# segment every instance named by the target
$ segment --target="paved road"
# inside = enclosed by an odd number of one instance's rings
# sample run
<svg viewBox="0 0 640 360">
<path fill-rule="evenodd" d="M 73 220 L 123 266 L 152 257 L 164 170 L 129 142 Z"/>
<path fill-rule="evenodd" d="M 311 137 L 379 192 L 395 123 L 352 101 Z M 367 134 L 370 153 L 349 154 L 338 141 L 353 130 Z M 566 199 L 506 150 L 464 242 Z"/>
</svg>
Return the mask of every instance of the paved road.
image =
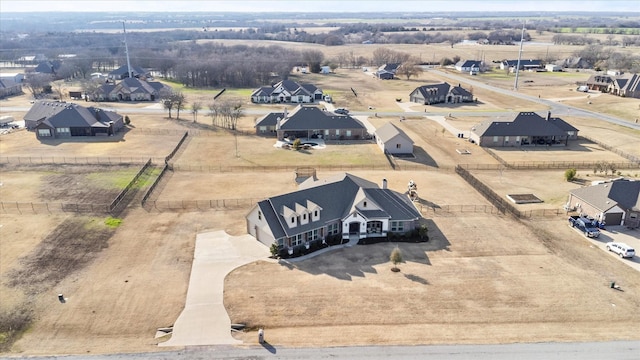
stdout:
<svg viewBox="0 0 640 360">
<path fill-rule="evenodd" d="M 439 70 L 429 70 L 429 71 L 458 82 L 464 82 L 469 84 L 476 88 L 483 88 L 495 92 L 546 105 L 550 107 L 550 110 L 554 116 L 567 115 L 596 118 L 600 120 L 619 125 L 636 129 L 640 129 L 640 124 L 638 124 L 612 116 L 574 107 L 553 101 L 539 98 L 514 91 L 500 88 L 485 84 L 468 76 L 457 75 L 443 72 Z M 465 113 L 464 116 L 474 116 Z"/>
<path fill-rule="evenodd" d="M 132 359 L 143 360 L 147 359 L 160 360 L 188 359 L 193 360 L 215 359 L 219 360 L 234 359 L 260 360 L 265 359 L 294 359 L 298 360 L 317 359 L 385 360 L 389 359 L 442 360 L 576 360 L 637 360 L 640 353 L 640 341 L 621 341 L 623 342 L 579 343 L 543 343 L 496 345 L 468 345 L 381 347 L 370 346 L 364 347 L 308 348 L 287 349 L 269 345 L 244 349 L 239 349 L 228 347 L 202 347 L 186 348 L 179 351 L 133 354 L 58 356 L 38 357 L 39 360 L 126 360 Z M 268 331 L 264 337 L 268 340 Z"/>
</svg>

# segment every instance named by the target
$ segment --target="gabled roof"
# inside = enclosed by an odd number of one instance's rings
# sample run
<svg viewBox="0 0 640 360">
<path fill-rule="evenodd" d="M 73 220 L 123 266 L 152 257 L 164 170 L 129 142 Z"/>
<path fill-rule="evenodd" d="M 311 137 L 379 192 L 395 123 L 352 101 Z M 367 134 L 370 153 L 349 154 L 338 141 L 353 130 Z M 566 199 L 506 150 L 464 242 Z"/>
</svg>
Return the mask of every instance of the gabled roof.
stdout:
<svg viewBox="0 0 640 360">
<path fill-rule="evenodd" d="M 640 211 L 640 182 L 626 179 L 618 179 L 613 181 L 576 189 L 570 191 L 573 195 L 588 203 L 599 210 L 604 212 L 617 205 L 624 210 Z"/>
<path fill-rule="evenodd" d="M 274 112 L 266 115 L 257 121 L 255 126 L 276 126 L 278 119 L 278 118 L 283 119 L 284 117 L 284 113 L 282 112 Z"/>
<path fill-rule="evenodd" d="M 5 89 L 9 88 L 14 87 L 17 85 L 19 85 L 20 84 L 10 79 L 0 79 L 0 89 Z"/>
<path fill-rule="evenodd" d="M 409 142 L 413 144 L 413 140 L 402 130 L 398 128 L 390 122 L 389 122 L 376 130 L 376 136 L 384 142 L 386 142 L 398 136 L 399 136 L 405 139 Z"/>
<path fill-rule="evenodd" d="M 281 122 L 280 130 L 309 130 L 332 129 L 365 129 L 365 126 L 359 121 L 347 115 L 337 115 L 331 112 L 324 111 L 315 106 L 307 106 L 299 105 Z"/>
<path fill-rule="evenodd" d="M 127 74 L 129 70 L 127 65 L 123 65 L 118 68 L 108 73 L 109 76 L 115 76 L 113 75 L 121 76 Z M 149 72 L 138 66 L 131 66 L 131 70 L 133 74 L 134 77 L 141 75 L 147 74 Z"/>
<path fill-rule="evenodd" d="M 475 67 L 480 68 L 482 61 L 478 60 L 460 60 L 459 62 L 455 64 L 455 67 L 458 68 Z"/>
<path fill-rule="evenodd" d="M 465 97 L 472 97 L 472 95 L 470 92 L 458 85 L 451 88 L 451 89 L 449 92 L 454 95 L 457 95 Z"/>
<path fill-rule="evenodd" d="M 566 135 L 566 131 L 576 131 L 579 130 L 559 118 L 552 118 L 546 119 L 533 112 L 522 112 L 517 115 L 513 121 L 490 121 L 481 123 L 472 127 L 472 132 L 481 136 L 559 136 Z"/>
<path fill-rule="evenodd" d="M 115 90 L 123 90 L 128 93 L 133 94 L 139 93 L 146 94 L 154 94 L 164 88 L 170 89 L 169 87 L 159 82 L 149 82 L 135 78 L 130 78 L 128 77 L 124 79 L 113 88 L 107 92 L 108 87 L 109 89 L 109 84 L 105 84 L 102 86 L 104 93 L 109 93 Z"/>
<path fill-rule="evenodd" d="M 390 64 L 385 64 L 379 67 L 378 70 L 383 71 L 387 71 L 395 74 L 395 73 L 397 69 L 400 65 L 400 63 L 388 63 Z"/>
<path fill-rule="evenodd" d="M 299 84 L 291 80 L 283 80 L 270 87 L 266 86 L 260 88 L 254 91 L 250 96 L 269 96 L 281 94 L 275 90 L 281 87 L 281 88 L 292 95 L 303 95 L 312 96 L 317 91 L 322 92 L 321 89 L 312 84 Z"/>
<path fill-rule="evenodd" d="M 51 74 L 55 73 L 61 66 L 62 62 L 58 60 L 52 60 L 54 61 L 45 60 L 47 61 L 40 62 L 36 67 L 34 70 L 35 72 Z"/>
<path fill-rule="evenodd" d="M 541 66 L 541 60 L 529 60 L 521 59 L 520 62 L 520 66 L 524 67 L 531 66 Z M 503 60 L 503 64 L 513 67 L 517 66 L 518 62 L 517 58 L 516 60 Z"/>
<path fill-rule="evenodd" d="M 342 219 L 352 211 L 352 206 L 359 194 L 363 194 L 381 209 L 361 211 L 362 215 L 379 218 L 390 218 L 396 220 L 414 220 L 421 217 L 421 215 L 407 196 L 389 189 L 381 189 L 374 183 L 347 173 L 344 173 L 324 180 L 306 181 L 301 185 L 300 190 L 294 192 L 272 197 L 257 204 L 264 215 L 275 238 L 290 236 L 309 231 L 323 225 Z M 283 208 L 294 209 L 298 208 L 302 205 L 308 204 L 308 200 L 320 207 L 320 220 L 290 228 L 286 225 L 287 219 L 283 215 Z"/>
<path fill-rule="evenodd" d="M 635 92 L 640 90 L 640 76 L 637 74 L 633 74 L 628 80 L 624 86 L 624 90 L 630 92 Z"/>
<path fill-rule="evenodd" d="M 60 102 L 37 101 L 24 117 L 24 120 L 38 121 L 52 128 L 69 127 L 108 127 L 110 121 L 115 121 L 123 116 L 111 111 L 107 111 L 93 107 L 86 108 L 77 104 Z"/>
<path fill-rule="evenodd" d="M 445 95 L 449 92 L 450 86 L 448 83 L 444 82 L 444 83 L 425 85 L 418 87 L 413 91 L 419 91 L 424 98 L 429 98 L 434 96 Z"/>
</svg>

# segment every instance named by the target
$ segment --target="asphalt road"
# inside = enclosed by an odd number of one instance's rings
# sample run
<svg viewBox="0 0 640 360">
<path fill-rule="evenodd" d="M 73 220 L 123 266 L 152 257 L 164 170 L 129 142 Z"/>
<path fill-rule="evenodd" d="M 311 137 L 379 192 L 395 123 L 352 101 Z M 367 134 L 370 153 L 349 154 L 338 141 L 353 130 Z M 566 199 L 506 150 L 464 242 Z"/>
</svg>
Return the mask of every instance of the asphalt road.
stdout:
<svg viewBox="0 0 640 360">
<path fill-rule="evenodd" d="M 177 351 L 134 354 L 89 355 L 67 356 L 51 356 L 34 358 L 41 360 L 126 360 L 133 359 L 142 360 L 146 359 L 161 360 L 187 359 L 192 360 L 215 359 L 259 360 L 266 359 L 294 359 L 298 360 L 321 359 L 386 360 L 390 358 L 396 359 L 461 360 L 577 360 L 637 360 L 640 353 L 640 341 L 621 341 L 619 342 L 558 343 L 541 343 L 497 345 L 468 345 L 380 347 L 371 346 L 367 347 L 305 348 L 288 349 L 269 345 L 244 349 L 239 349 L 228 347 L 191 347 Z M 268 341 L 268 331 L 264 338 Z M 0 359 L 9 359 L 2 356 Z"/>
</svg>

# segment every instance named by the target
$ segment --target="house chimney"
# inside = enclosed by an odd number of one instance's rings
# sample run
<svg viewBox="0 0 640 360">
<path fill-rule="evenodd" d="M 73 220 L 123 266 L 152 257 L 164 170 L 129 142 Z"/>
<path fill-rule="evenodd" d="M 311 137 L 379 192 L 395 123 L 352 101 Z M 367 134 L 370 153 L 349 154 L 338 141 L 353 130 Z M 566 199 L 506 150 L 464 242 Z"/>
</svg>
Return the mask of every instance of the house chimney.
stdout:
<svg viewBox="0 0 640 360">
<path fill-rule="evenodd" d="M 387 189 L 387 180 L 386 178 L 382 180 L 382 189 Z"/>
<path fill-rule="evenodd" d="M 551 117 L 551 112 L 549 111 L 548 110 L 546 120 L 549 121 Z"/>
</svg>

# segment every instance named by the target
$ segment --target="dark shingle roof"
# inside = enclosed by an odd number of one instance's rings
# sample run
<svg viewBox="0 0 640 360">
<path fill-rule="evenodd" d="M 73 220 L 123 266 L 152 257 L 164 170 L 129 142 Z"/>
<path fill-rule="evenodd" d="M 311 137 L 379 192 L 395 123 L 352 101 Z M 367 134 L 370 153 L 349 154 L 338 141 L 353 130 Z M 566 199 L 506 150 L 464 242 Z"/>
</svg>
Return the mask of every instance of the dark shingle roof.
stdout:
<svg viewBox="0 0 640 360">
<path fill-rule="evenodd" d="M 300 105 L 290 113 L 288 117 L 281 123 L 280 129 L 285 130 L 306 130 L 329 129 L 365 129 L 365 126 L 359 121 L 347 115 L 336 115 L 331 112 L 324 111 L 314 106 L 304 106 Z"/>
<path fill-rule="evenodd" d="M 53 128 L 68 127 L 108 127 L 109 121 L 117 121 L 121 116 L 114 112 L 101 110 L 101 109 L 92 107 L 86 108 L 76 104 L 71 103 L 55 102 L 39 101 L 34 104 L 24 118 L 26 120 L 39 121 Z"/>
<path fill-rule="evenodd" d="M 304 182 L 298 191 L 276 196 L 260 202 L 258 204 L 276 239 L 285 236 L 290 236 L 317 228 L 321 224 L 326 224 L 341 219 L 350 213 L 355 199 L 359 192 L 363 191 L 367 198 L 376 203 L 383 210 L 373 210 L 359 211 L 364 215 L 378 218 L 386 217 L 398 220 L 414 220 L 421 216 L 411 201 L 404 195 L 389 189 L 381 189 L 374 183 L 347 173 L 345 173 L 328 179 Z M 281 213 L 284 206 L 290 209 L 296 209 L 296 204 L 305 205 L 308 200 L 321 207 L 320 220 L 290 228 L 286 224 L 286 220 Z"/>
<path fill-rule="evenodd" d="M 483 61 L 477 60 L 461 60 L 454 66 L 463 68 L 468 67 L 475 67 L 479 68 L 482 62 Z"/>
<path fill-rule="evenodd" d="M 624 179 L 619 179 L 611 182 L 575 189 L 570 192 L 583 201 L 588 203 L 601 211 L 606 211 L 617 205 L 626 210 L 640 211 L 640 182 Z"/>
<path fill-rule="evenodd" d="M 424 85 L 415 89 L 418 90 L 424 98 L 430 98 L 441 95 L 445 95 L 449 92 L 450 86 L 448 83 L 444 82 L 444 83 Z M 435 92 L 435 94 L 429 93 L 431 92 Z"/>
<path fill-rule="evenodd" d="M 533 112 L 520 112 L 513 121 L 502 121 L 484 122 L 474 126 L 472 132 L 481 136 L 559 136 L 566 135 L 566 129 L 576 131 L 577 129 L 562 120 L 558 118 L 548 121 L 544 118 Z"/>
<path fill-rule="evenodd" d="M 262 118 L 257 121 L 255 126 L 274 126 L 277 124 L 277 120 L 278 118 L 282 119 L 284 117 L 284 113 L 280 112 L 273 112 L 275 113 L 270 113 L 266 115 Z"/>
<path fill-rule="evenodd" d="M 110 72 L 109 73 L 110 76 L 117 75 L 121 76 L 122 75 L 128 74 L 129 70 L 127 65 L 123 65 L 120 67 Z M 144 69 L 138 66 L 131 66 L 131 70 L 133 73 L 133 77 L 137 76 L 147 74 L 148 72 L 144 70 Z"/>
</svg>

